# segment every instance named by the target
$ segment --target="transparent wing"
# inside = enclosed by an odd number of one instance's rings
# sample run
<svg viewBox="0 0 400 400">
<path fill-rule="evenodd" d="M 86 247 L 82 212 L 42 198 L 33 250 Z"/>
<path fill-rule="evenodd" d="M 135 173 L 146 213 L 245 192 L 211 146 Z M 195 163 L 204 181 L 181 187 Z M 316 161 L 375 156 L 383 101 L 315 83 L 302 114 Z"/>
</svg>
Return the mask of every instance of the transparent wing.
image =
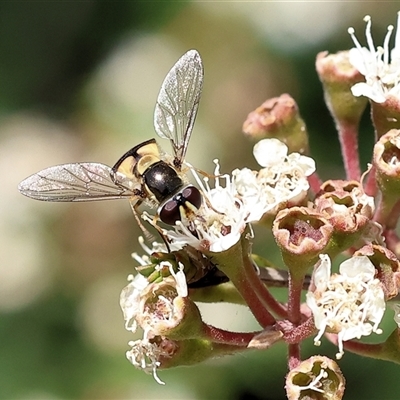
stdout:
<svg viewBox="0 0 400 400">
<path fill-rule="evenodd" d="M 197 112 L 201 94 L 203 82 L 203 65 L 199 53 L 195 50 L 190 50 L 181 57 L 168 73 L 161 87 L 156 104 L 154 116 L 154 126 L 157 134 L 162 138 L 169 139 L 172 145 L 175 157 L 174 165 L 178 168 L 180 168 L 184 159 Z"/>
<path fill-rule="evenodd" d="M 109 166 L 98 163 L 75 163 L 53 166 L 45 169 L 37 173 L 32 175 L 21 182 L 18 187 L 19 191 L 24 195 L 37 200 L 61 202 L 84 201 L 90 201 L 108 199 L 116 199 L 134 196 L 133 192 L 127 188 L 118 185 L 114 183 L 112 170 Z"/>
</svg>

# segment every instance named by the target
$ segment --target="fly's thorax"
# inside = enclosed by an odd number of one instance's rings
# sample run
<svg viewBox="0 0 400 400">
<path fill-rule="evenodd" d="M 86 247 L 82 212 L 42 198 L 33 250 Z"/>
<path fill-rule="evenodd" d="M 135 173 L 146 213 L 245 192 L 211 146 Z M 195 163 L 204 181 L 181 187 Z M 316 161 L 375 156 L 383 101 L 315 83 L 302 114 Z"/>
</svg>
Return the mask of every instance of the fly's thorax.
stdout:
<svg viewBox="0 0 400 400">
<path fill-rule="evenodd" d="M 143 156 L 137 161 L 137 162 L 134 168 L 134 174 L 138 177 L 144 177 L 147 173 L 147 171 L 151 170 L 153 166 L 160 162 L 162 160 L 157 156 L 152 154 L 148 154 Z"/>
<path fill-rule="evenodd" d="M 178 192 L 185 185 L 175 169 L 167 163 L 161 160 L 159 160 L 149 165 L 149 166 L 142 175 L 143 177 L 145 187 L 148 192 L 155 196 L 155 197 L 160 203 L 171 197 L 173 194 Z"/>
</svg>

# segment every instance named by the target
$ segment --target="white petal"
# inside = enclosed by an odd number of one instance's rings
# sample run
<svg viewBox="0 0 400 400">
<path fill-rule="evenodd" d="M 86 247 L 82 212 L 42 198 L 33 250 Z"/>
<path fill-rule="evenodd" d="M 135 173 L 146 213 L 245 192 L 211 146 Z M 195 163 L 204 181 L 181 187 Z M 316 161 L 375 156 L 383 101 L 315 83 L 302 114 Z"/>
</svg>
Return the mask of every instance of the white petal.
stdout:
<svg viewBox="0 0 400 400">
<path fill-rule="evenodd" d="M 316 169 L 316 165 L 315 160 L 310 157 L 301 155 L 300 156 L 297 162 L 298 162 L 298 166 L 302 169 L 305 176 L 309 176 L 313 174 L 314 173 Z"/>
<path fill-rule="evenodd" d="M 183 268 L 183 264 L 179 263 L 179 270 L 176 274 L 174 271 L 172 265 L 169 266 L 169 270 L 171 274 L 174 278 L 176 282 L 176 288 L 178 296 L 183 297 L 187 297 L 188 295 L 188 289 L 187 284 L 186 277 L 183 271 L 184 267 Z"/>
<path fill-rule="evenodd" d="M 331 272 L 331 261 L 328 255 L 324 254 L 320 254 L 320 263 L 318 267 L 314 270 L 313 276 L 314 284 L 316 285 L 317 289 L 323 291 L 326 286 L 326 285 L 329 280 Z"/>
<path fill-rule="evenodd" d="M 345 275 L 348 277 L 356 277 L 363 274 L 365 281 L 373 279 L 375 272 L 375 268 L 371 261 L 370 261 L 368 257 L 364 256 L 354 256 L 342 262 L 339 268 L 340 274 Z"/>
<path fill-rule="evenodd" d="M 383 93 L 376 90 L 370 85 L 366 83 L 357 83 L 351 87 L 352 94 L 356 97 L 364 96 L 369 98 L 375 102 L 377 103 L 381 103 L 385 102 L 386 99 Z"/>
<path fill-rule="evenodd" d="M 366 65 L 365 60 L 371 60 L 372 58 L 371 54 L 367 48 L 363 47 L 361 49 L 355 48 L 350 49 L 349 52 L 349 61 L 353 67 L 357 69 L 361 74 L 365 76 L 367 73 Z"/>
<path fill-rule="evenodd" d="M 269 139 L 265 139 L 261 140 L 254 146 L 253 151 L 254 156 L 260 166 L 265 167 L 278 164 L 283 162 L 288 152 L 288 147 L 278 139 L 273 138 Z"/>
</svg>

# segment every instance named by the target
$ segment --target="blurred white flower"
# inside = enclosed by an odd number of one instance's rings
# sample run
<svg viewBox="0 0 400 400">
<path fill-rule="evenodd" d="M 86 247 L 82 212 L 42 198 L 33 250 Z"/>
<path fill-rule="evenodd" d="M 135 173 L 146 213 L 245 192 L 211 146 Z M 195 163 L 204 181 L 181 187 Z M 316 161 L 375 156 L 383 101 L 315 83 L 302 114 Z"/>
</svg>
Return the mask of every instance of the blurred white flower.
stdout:
<svg viewBox="0 0 400 400">
<path fill-rule="evenodd" d="M 122 290 L 120 298 L 120 305 L 124 315 L 125 327 L 128 331 L 135 332 L 138 326 L 143 329 L 143 339 L 128 342 L 132 349 L 126 352 L 126 357 L 135 367 L 153 375 L 154 379 L 160 384 L 164 384 L 157 375 L 157 369 L 160 365 L 159 358 L 163 356 L 168 356 L 168 352 L 162 345 L 162 338 L 158 335 L 158 331 L 175 325 L 181 316 L 181 309 L 175 307 L 174 298 L 188 296 L 188 289 L 185 275 L 183 271 L 183 265 L 179 263 L 179 271 L 175 272 L 171 263 L 167 261 L 163 261 L 154 267 L 155 271 L 159 271 L 164 278 L 160 281 L 150 283 L 147 278 L 139 273 L 128 277 L 130 283 Z M 154 241 L 149 248 L 145 243 L 143 237 L 139 237 L 139 242 L 145 253 L 142 257 L 135 253 L 131 254 L 141 267 L 151 264 L 150 255 L 157 251 L 164 252 L 168 251 L 165 245 Z M 166 276 L 166 269 L 170 275 Z"/>
<path fill-rule="evenodd" d="M 137 328 L 137 323 L 136 319 L 137 315 L 140 310 L 141 297 L 144 290 L 149 284 L 146 278 L 142 274 L 137 274 L 134 278 L 131 274 L 128 278 L 131 282 L 122 290 L 120 298 L 120 305 L 123 312 L 125 323 L 125 328 L 130 331 L 135 332 Z"/>
<path fill-rule="evenodd" d="M 135 252 L 131 254 L 132 258 L 140 265 L 143 266 L 151 264 L 150 256 L 156 252 L 160 252 L 167 253 L 171 251 L 178 250 L 181 248 L 173 243 L 169 244 L 169 250 L 164 243 L 160 243 L 155 241 L 151 243 L 151 247 L 147 246 L 143 237 L 139 235 L 138 241 L 143 250 L 144 250 L 145 254 L 140 255 Z M 145 212 L 143 212 L 142 217 L 143 219 L 148 220 L 152 223 L 153 217 L 148 217 L 148 214 Z"/>
<path fill-rule="evenodd" d="M 353 257 L 341 263 L 338 274 L 331 275 L 331 261 L 327 255 L 321 255 L 319 264 L 313 274 L 313 278 L 316 291 L 307 293 L 306 301 L 313 314 L 315 326 L 320 331 L 314 340 L 315 345 L 320 345 L 320 339 L 326 330 L 338 334 L 338 343 L 339 351 L 336 355 L 337 359 L 341 358 L 343 354 L 343 342 L 352 339 L 367 336 L 374 332 L 378 334 L 383 332 L 378 326 L 383 316 L 385 309 L 384 293 L 379 280 L 374 278 L 375 268 L 367 256 Z"/>
<path fill-rule="evenodd" d="M 141 340 L 133 341 L 129 342 L 131 349 L 126 352 L 126 356 L 129 361 L 137 368 L 142 370 L 147 373 L 152 373 L 155 380 L 160 384 L 164 385 L 165 383 L 161 381 L 157 374 L 157 369 L 160 365 L 159 359 L 161 355 L 165 355 L 163 349 L 155 343 L 151 343 L 146 338 Z"/>
<path fill-rule="evenodd" d="M 175 272 L 171 263 L 163 261 L 155 267 L 155 271 L 160 271 L 160 276 L 165 276 L 161 281 L 149 283 L 147 279 L 142 275 L 138 273 L 135 277 L 129 276 L 130 283 L 122 290 L 120 298 L 120 305 L 124 315 L 126 329 L 135 333 L 138 324 L 144 331 L 144 338 L 151 338 L 158 334 L 159 324 L 163 323 L 163 328 L 169 324 L 174 325 L 179 317 L 180 310 L 176 310 L 174 302 L 176 297 L 188 297 L 188 291 L 186 277 L 183 271 L 183 265 L 179 263 L 179 271 Z M 166 277 L 163 271 L 168 270 L 170 275 Z"/>
<path fill-rule="evenodd" d="M 353 28 L 349 28 L 348 31 L 356 47 L 351 49 L 349 53 L 350 62 L 361 74 L 365 76 L 365 82 L 355 84 L 351 89 L 354 96 L 365 96 L 377 103 L 384 103 L 389 95 L 399 97 L 400 93 L 400 31 L 399 27 L 400 19 L 400 13 L 398 13 L 397 30 L 395 37 L 395 44 L 392 50 L 389 50 L 389 43 L 394 27 L 389 25 L 383 46 L 375 47 L 371 32 L 371 20 L 370 16 L 366 16 L 363 20 L 367 22 L 366 29 L 366 36 L 368 48 L 362 47 L 355 36 L 355 32 Z"/>
</svg>

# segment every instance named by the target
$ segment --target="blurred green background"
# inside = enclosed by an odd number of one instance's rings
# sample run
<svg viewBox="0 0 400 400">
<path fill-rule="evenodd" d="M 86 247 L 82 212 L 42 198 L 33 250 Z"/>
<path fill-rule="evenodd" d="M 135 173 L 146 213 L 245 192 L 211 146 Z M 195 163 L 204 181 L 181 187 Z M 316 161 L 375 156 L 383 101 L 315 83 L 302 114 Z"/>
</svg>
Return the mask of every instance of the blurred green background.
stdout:
<svg viewBox="0 0 400 400">
<path fill-rule="evenodd" d="M 311 151 L 323 179 L 343 177 L 339 148 L 333 124 L 323 101 L 323 93 L 313 66 L 318 51 L 336 52 L 353 46 L 346 28 L 354 26 L 360 40 L 365 44 L 363 15 L 372 14 L 375 42 L 382 44 L 387 25 L 396 23 L 398 2 L 233 2 L 35 2 L 0 2 L 0 164 L 1 168 L 0 293 L 0 399 L 284 399 L 285 346 L 213 361 L 194 367 L 161 372 L 160 376 L 168 385 L 161 387 L 150 376 L 135 370 L 124 357 L 128 341 L 134 338 L 125 331 L 119 304 L 119 294 L 135 265 L 129 254 L 140 249 L 136 239 L 140 233 L 126 201 L 79 204 L 55 204 L 36 202 L 20 195 L 16 188 L 19 181 L 42 168 L 67 162 L 96 161 L 111 165 L 130 147 L 155 136 L 152 125 L 154 104 L 163 78 L 175 61 L 190 48 L 196 48 L 202 56 L 205 69 L 205 83 L 198 116 L 187 159 L 202 170 L 213 171 L 213 158 L 219 158 L 224 172 L 243 166 L 255 167 L 249 142 L 241 134 L 241 126 L 248 113 L 268 98 L 289 92 L 296 100 L 310 132 Z M 340 364 L 347 381 L 346 399 L 397 399 L 400 392 L 399 367 L 393 364 L 365 359 L 346 353 Z M 257 326 L 244 308 L 224 306 L 202 307 L 206 321 L 230 330 L 252 330 Z M 374 133 L 366 113 L 360 142 L 363 167 L 369 161 Z M 333 357 L 337 349 L 327 343 L 316 350 L 311 341 L 304 348 L 304 357 L 318 352 Z M 265 245 L 266 237 L 257 237 L 256 252 L 280 261 L 273 246 Z M 389 320 L 384 335 L 394 329 Z"/>
</svg>

